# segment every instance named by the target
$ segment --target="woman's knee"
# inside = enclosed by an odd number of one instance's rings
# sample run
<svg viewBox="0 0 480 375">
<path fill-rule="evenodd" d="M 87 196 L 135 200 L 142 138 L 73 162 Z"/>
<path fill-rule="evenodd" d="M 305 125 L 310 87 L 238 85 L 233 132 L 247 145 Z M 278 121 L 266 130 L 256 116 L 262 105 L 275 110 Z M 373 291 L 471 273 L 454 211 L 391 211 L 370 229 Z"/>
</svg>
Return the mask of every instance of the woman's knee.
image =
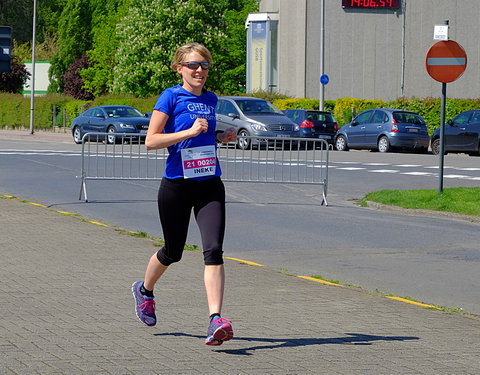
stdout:
<svg viewBox="0 0 480 375">
<path fill-rule="evenodd" d="M 221 248 L 217 248 L 215 249 L 207 249 L 203 251 L 204 259 L 204 264 L 207 265 L 220 265 L 224 264 L 223 257 L 223 252 Z"/>
<path fill-rule="evenodd" d="M 166 247 L 164 245 L 157 253 L 157 258 L 161 264 L 165 266 L 169 266 L 174 263 L 178 262 L 182 259 L 183 251 L 183 247 L 181 251 L 167 251 Z"/>
</svg>

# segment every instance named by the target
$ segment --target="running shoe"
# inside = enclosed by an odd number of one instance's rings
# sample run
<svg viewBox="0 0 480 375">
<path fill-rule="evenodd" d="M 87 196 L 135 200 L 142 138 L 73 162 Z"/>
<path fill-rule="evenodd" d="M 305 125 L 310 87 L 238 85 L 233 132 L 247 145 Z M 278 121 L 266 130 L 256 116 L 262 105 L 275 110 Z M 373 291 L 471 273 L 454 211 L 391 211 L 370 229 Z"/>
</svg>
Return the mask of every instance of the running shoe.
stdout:
<svg viewBox="0 0 480 375">
<path fill-rule="evenodd" d="M 225 341 L 227 341 L 233 338 L 233 329 L 230 320 L 223 318 L 219 318 L 212 320 L 209 326 L 207 333 L 207 337 L 205 341 L 205 345 L 213 345 L 211 346 L 221 345 Z"/>
<path fill-rule="evenodd" d="M 135 306 L 136 314 L 140 321 L 149 326 L 155 326 L 156 322 L 155 307 L 156 309 L 154 298 L 145 296 L 140 292 L 140 288 L 142 287 L 143 283 L 142 281 L 136 281 L 132 286 L 132 290 L 135 301 Z"/>
</svg>

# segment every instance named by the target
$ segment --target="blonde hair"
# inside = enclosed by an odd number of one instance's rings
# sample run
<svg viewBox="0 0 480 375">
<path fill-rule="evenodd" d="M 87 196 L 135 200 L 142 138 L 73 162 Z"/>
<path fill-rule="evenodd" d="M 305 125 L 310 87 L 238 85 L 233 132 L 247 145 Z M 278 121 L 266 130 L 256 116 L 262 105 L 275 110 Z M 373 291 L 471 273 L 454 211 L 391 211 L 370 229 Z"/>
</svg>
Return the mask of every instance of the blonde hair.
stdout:
<svg viewBox="0 0 480 375">
<path fill-rule="evenodd" d="M 196 52 L 202 56 L 207 62 L 212 63 L 213 60 L 210 51 L 203 45 L 199 43 L 191 43 L 185 45 L 178 48 L 175 53 L 172 60 L 171 69 L 175 71 L 177 70 L 178 65 L 184 62 L 186 56 L 192 52 Z"/>
</svg>

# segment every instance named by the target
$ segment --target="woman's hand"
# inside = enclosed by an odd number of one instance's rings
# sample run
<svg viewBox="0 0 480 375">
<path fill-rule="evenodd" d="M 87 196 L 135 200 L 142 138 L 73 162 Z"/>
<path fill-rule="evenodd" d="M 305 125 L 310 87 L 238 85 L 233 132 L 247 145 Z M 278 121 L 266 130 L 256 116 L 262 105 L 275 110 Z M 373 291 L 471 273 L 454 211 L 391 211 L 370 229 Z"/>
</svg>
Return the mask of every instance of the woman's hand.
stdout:
<svg viewBox="0 0 480 375">
<path fill-rule="evenodd" d="M 206 119 L 202 118 L 197 118 L 190 129 L 192 132 L 192 137 L 198 136 L 201 132 L 206 133 L 208 130 L 208 122 Z"/>
<path fill-rule="evenodd" d="M 237 139 L 237 134 L 235 128 L 231 127 L 229 128 L 228 128 L 222 133 L 217 137 L 220 142 L 226 143 L 231 142 L 235 142 Z"/>
</svg>

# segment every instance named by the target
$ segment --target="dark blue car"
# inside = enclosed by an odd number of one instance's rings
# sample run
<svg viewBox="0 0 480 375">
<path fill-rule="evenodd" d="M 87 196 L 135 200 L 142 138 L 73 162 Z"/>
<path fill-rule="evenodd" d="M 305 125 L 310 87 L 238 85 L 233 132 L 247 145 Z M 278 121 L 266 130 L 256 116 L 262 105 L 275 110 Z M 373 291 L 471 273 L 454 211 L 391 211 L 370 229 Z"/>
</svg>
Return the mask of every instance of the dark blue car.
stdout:
<svg viewBox="0 0 480 375">
<path fill-rule="evenodd" d="M 457 153 L 466 153 L 472 156 L 480 156 L 480 109 L 466 111 L 461 113 L 451 120 L 446 123 L 444 132 L 445 146 L 444 153 L 452 152 Z M 431 141 L 432 154 L 436 155 L 440 153 L 440 128 L 434 130 Z"/>
<path fill-rule="evenodd" d="M 129 133 L 146 134 L 150 120 L 147 115 L 143 114 L 133 107 L 118 105 L 107 105 L 105 106 L 99 106 L 91 108 L 84 112 L 79 116 L 73 119 L 71 125 L 74 142 L 78 144 L 82 142 L 83 136 L 87 133 L 109 133 L 105 136 L 95 137 L 95 140 L 106 140 L 107 143 L 119 143 L 122 137 L 117 137 L 114 133 Z"/>
<path fill-rule="evenodd" d="M 430 140 L 425 122 L 421 116 L 415 113 L 409 111 L 393 109 L 378 108 L 367 110 L 362 112 L 349 123 L 340 128 L 337 132 L 335 138 L 335 146 L 337 150 L 346 151 L 349 149 L 364 149 L 377 150 L 380 152 L 387 152 L 393 149 L 402 149 L 419 152 L 426 152 L 429 146 Z"/>
<path fill-rule="evenodd" d="M 287 110 L 283 110 L 284 114 L 299 126 L 295 137 L 308 138 L 312 138 L 323 139 L 329 143 L 333 144 L 335 134 L 338 129 L 338 125 L 330 112 L 314 110 L 300 109 L 289 109 Z"/>
</svg>

